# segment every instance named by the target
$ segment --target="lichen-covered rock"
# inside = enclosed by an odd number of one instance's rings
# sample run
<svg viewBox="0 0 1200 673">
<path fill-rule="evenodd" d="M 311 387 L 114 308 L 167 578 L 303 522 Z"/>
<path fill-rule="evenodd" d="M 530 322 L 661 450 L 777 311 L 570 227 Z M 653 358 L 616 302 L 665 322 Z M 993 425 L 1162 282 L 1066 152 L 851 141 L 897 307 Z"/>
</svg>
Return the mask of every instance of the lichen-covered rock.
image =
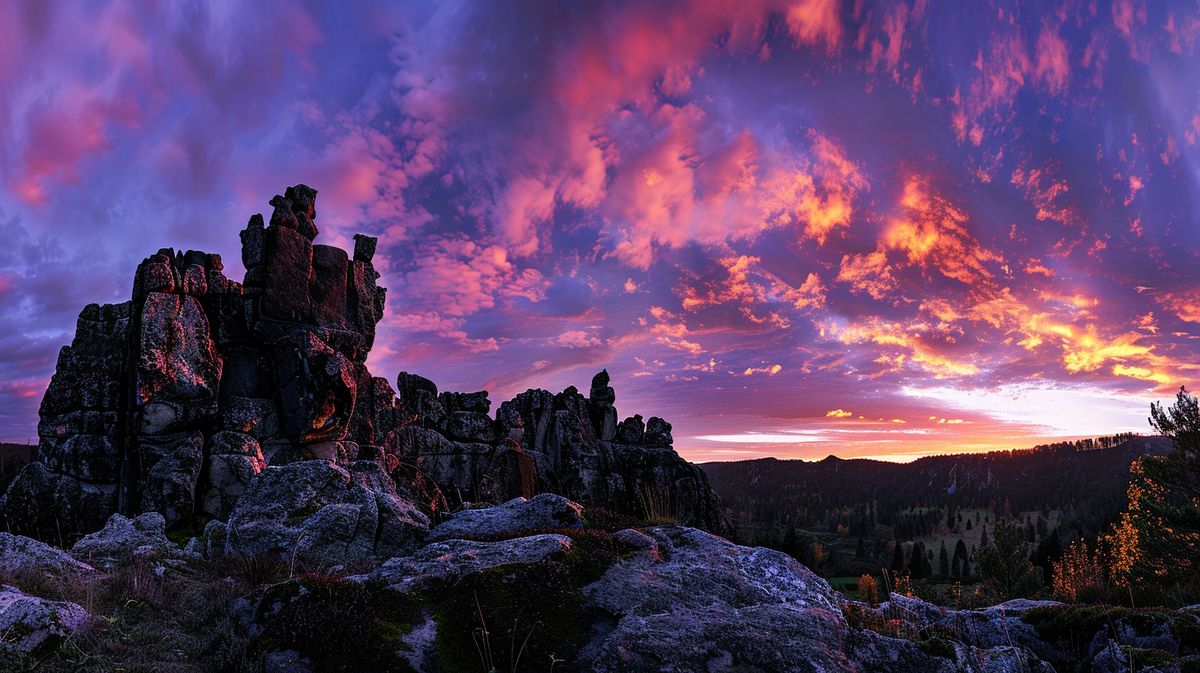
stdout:
<svg viewBox="0 0 1200 673">
<path fill-rule="evenodd" d="M 71 549 L 71 555 L 75 558 L 93 565 L 108 567 L 127 561 L 137 556 L 177 556 L 180 551 L 179 547 L 165 535 L 165 521 L 162 515 L 156 512 L 148 512 L 132 519 L 115 513 L 102 529 L 81 538 Z"/>
<path fill-rule="evenodd" d="M 583 530 L 582 506 L 556 494 L 542 494 L 528 500 L 519 497 L 500 505 L 485 508 L 461 510 L 430 530 L 429 540 L 434 541 L 456 538 L 477 539 L 489 539 L 510 538 L 534 531 L 557 529 Z"/>
<path fill-rule="evenodd" d="M 541 534 L 493 542 L 453 539 L 432 543 L 410 555 L 391 559 L 369 574 L 350 577 L 353 581 L 382 583 L 392 590 L 403 592 L 420 591 L 441 583 L 448 583 L 475 572 L 509 565 L 533 565 L 553 557 L 562 557 L 574 548 L 571 538 L 558 534 Z"/>
<path fill-rule="evenodd" d="M 157 401 L 202 403 L 216 399 L 224 361 L 212 340 L 209 321 L 199 300 L 193 296 L 151 292 L 145 297 L 140 316 L 139 354 L 136 372 L 138 403 L 144 406 Z M 147 433 L 158 433 L 169 429 L 169 424 L 143 429 Z M 215 412 L 215 404 L 210 408 Z"/>
<path fill-rule="evenodd" d="M 65 551 L 28 537 L 0 532 L 0 574 L 9 577 L 27 574 L 62 577 L 76 575 L 89 575 L 96 572 L 92 566 L 77 560 Z"/>
<path fill-rule="evenodd" d="M 1027 649 L 1011 645 L 978 647 L 960 642 L 942 642 L 936 648 L 912 639 L 891 637 L 852 626 L 843 615 L 844 598 L 832 590 L 825 581 L 785 554 L 766 549 L 742 547 L 693 528 L 670 527 L 649 529 L 644 535 L 654 543 L 640 540 L 642 550 L 613 564 L 600 579 L 582 589 L 591 607 L 616 626 L 598 629 L 577 659 L 578 669 L 609 673 L 654 670 L 687 671 L 769 671 L 773 672 L 866 671 L 894 673 L 1017 672 L 1051 673 L 1054 669 Z M 913 624 L 913 632 L 920 632 L 921 616 Z"/>
<path fill-rule="evenodd" d="M 224 554 L 235 556 L 273 556 L 286 559 L 297 558 L 323 562 L 336 560 L 340 562 L 390 558 L 412 550 L 422 541 L 429 526 L 427 517 L 398 495 L 391 480 L 374 461 L 360 461 L 341 467 L 326 461 L 313 460 L 268 467 L 255 478 L 232 512 L 226 528 Z"/>
<path fill-rule="evenodd" d="M 786 604 L 794 607 L 826 610 L 840 623 L 842 599 L 826 582 L 787 554 L 764 548 L 740 546 L 721 538 L 693 528 L 665 527 L 647 530 L 658 546 L 657 554 L 641 554 L 616 564 L 600 579 L 583 590 L 593 605 L 614 615 L 659 613 L 672 610 L 717 605 L 741 606 L 765 604 Z"/>
<path fill-rule="evenodd" d="M 15 587 L 0 584 L 0 652 L 17 653 L 27 655 L 36 655 L 52 649 L 63 639 L 72 635 L 86 623 L 89 617 L 86 611 L 80 606 L 71 602 L 49 600 L 25 594 Z"/>
</svg>

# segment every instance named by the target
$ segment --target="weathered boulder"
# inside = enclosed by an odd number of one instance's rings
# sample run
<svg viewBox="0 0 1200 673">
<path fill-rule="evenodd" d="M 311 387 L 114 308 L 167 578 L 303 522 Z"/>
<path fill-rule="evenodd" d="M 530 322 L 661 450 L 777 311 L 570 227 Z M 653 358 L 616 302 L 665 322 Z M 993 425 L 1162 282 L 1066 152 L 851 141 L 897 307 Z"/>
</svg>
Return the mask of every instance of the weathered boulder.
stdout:
<svg viewBox="0 0 1200 673">
<path fill-rule="evenodd" d="M 254 478 L 266 465 L 260 451 L 257 455 L 222 454 L 210 455 L 207 461 L 207 470 L 208 486 L 202 506 L 202 512 L 215 518 L 224 519 L 231 513 L 238 500 L 246 491 Z"/>
<path fill-rule="evenodd" d="M 540 534 L 531 536 L 491 542 L 452 539 L 434 543 L 422 548 L 411 555 L 391 559 L 369 574 L 350 577 L 352 581 L 381 583 L 392 590 L 406 593 L 424 590 L 438 584 L 450 583 L 470 574 L 504 566 L 537 564 L 549 558 L 562 557 L 573 549 L 573 542 L 569 537 L 557 534 Z"/>
<path fill-rule="evenodd" d="M 613 564 L 600 579 L 582 589 L 589 605 L 614 622 L 613 628 L 598 629 L 577 660 L 580 670 L 612 672 L 655 670 L 699 671 L 728 670 L 799 672 L 844 670 L 907 673 L 972 671 L 1049 673 L 1055 669 L 1026 649 L 1012 646 L 980 647 L 954 642 L 938 650 L 911 639 L 890 637 L 851 626 L 843 615 L 844 598 L 832 590 L 826 582 L 787 555 L 767 549 L 741 547 L 696 529 L 670 527 L 649 529 L 641 543 L 643 550 Z"/>
<path fill-rule="evenodd" d="M 78 560 L 104 567 L 126 562 L 135 557 L 150 556 L 177 556 L 180 551 L 179 547 L 165 535 L 166 524 L 162 515 L 155 512 L 148 512 L 132 519 L 115 513 L 101 530 L 84 536 L 71 549 L 71 555 Z"/>
<path fill-rule="evenodd" d="M 489 539 L 512 538 L 528 532 L 560 529 L 583 530 L 583 506 L 555 494 L 542 494 L 528 500 L 519 497 L 497 506 L 477 509 L 468 509 L 455 513 L 430 531 L 429 540 L 436 541 L 454 538 L 473 539 Z"/>
<path fill-rule="evenodd" d="M 52 576 L 63 577 L 77 575 L 89 575 L 96 572 L 92 566 L 77 560 L 65 551 L 28 537 L 0 532 L 0 575 L 11 578 L 19 575 Z"/>
<path fill-rule="evenodd" d="M 641 415 L 635 414 L 634 416 L 627 418 L 619 423 L 616 432 L 616 441 L 625 444 L 641 444 L 645 436 L 645 427 Z"/>
<path fill-rule="evenodd" d="M 71 636 L 87 623 L 89 616 L 81 606 L 70 602 L 50 600 L 28 595 L 13 586 L 0 585 L 0 636 L 0 654 L 11 653 L 26 655 L 36 655 L 52 649 L 63 639 Z M 5 662 L 0 655 L 0 664 Z"/>
<path fill-rule="evenodd" d="M 248 490 L 237 502 L 226 527 L 224 554 L 234 556 L 273 556 L 287 559 L 298 558 L 316 562 L 340 562 L 390 558 L 412 550 L 422 541 L 428 528 L 428 519 L 410 503 L 399 497 L 392 481 L 374 461 L 352 462 L 344 468 L 326 461 L 312 460 L 265 468 L 251 483 Z"/>
<path fill-rule="evenodd" d="M 648 533 L 657 543 L 657 553 L 640 554 L 612 566 L 601 579 L 583 589 L 591 604 L 614 615 L 659 613 L 667 611 L 716 605 L 741 606 L 767 604 L 781 604 L 828 611 L 834 621 L 841 622 L 841 597 L 821 578 L 787 554 L 764 548 L 741 546 L 697 529 L 681 527 L 649 528 Z"/>
<path fill-rule="evenodd" d="M 489 413 L 491 404 L 488 391 L 469 392 L 471 393 L 447 392 L 441 393 L 438 398 L 446 412 L 452 414 L 459 411 L 480 413 L 485 415 Z"/>
<path fill-rule="evenodd" d="M 647 422 L 643 439 L 644 443 L 650 446 L 671 446 L 673 442 L 671 424 L 658 417 L 651 417 Z"/>
</svg>

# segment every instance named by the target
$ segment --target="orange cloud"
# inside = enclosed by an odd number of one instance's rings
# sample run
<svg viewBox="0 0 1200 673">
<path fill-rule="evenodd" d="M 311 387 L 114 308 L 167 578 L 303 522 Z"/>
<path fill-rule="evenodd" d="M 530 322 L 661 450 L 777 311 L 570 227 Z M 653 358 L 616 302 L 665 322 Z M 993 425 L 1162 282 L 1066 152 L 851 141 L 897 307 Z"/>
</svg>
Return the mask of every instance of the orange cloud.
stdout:
<svg viewBox="0 0 1200 673">
<path fill-rule="evenodd" d="M 751 376 L 757 374 L 765 374 L 769 376 L 774 376 L 783 370 L 781 364 L 771 364 L 773 365 L 750 368 L 746 368 L 742 373 L 743 376 Z"/>
<path fill-rule="evenodd" d="M 1159 304 L 1176 315 L 1182 321 L 1200 323 L 1200 291 L 1194 290 L 1165 293 L 1156 297 Z"/>
<path fill-rule="evenodd" d="M 875 299 L 884 299 L 891 290 L 895 289 L 897 284 L 887 260 L 886 252 L 876 250 L 875 252 L 864 254 L 844 255 L 841 260 L 838 273 L 835 279 L 838 282 L 848 283 L 854 291 L 866 293 Z"/>
<path fill-rule="evenodd" d="M 832 54 L 840 47 L 843 31 L 839 13 L 841 4 L 840 0 L 794 0 L 791 6 L 786 13 L 786 22 L 789 33 L 797 43 L 820 47 L 823 46 L 826 52 Z"/>
<path fill-rule="evenodd" d="M 881 242 L 884 247 L 904 252 L 910 263 L 934 268 L 947 277 L 971 285 L 991 279 L 994 274 L 985 267 L 987 263 L 1004 261 L 1000 255 L 982 247 L 966 228 L 967 215 L 942 197 L 930 193 L 928 186 L 922 179 L 914 178 L 907 181 L 901 200 L 902 215 L 891 222 L 885 231 Z"/>
<path fill-rule="evenodd" d="M 778 285 L 782 287 L 782 298 L 798 309 L 810 308 L 819 308 L 825 305 L 827 289 L 821 281 L 819 276 L 815 273 L 809 273 L 804 281 L 797 289 L 784 285 L 781 281 Z"/>
<path fill-rule="evenodd" d="M 851 417 L 854 415 L 853 412 L 847 411 L 839 408 L 826 412 L 825 416 L 835 418 L 842 418 Z"/>
<path fill-rule="evenodd" d="M 657 342 L 675 350 L 686 352 L 692 355 L 698 355 L 704 351 L 699 343 L 686 339 L 690 332 L 687 326 L 674 314 L 659 306 L 652 306 L 649 311 L 657 323 L 651 327 L 650 333 L 655 335 Z"/>
<path fill-rule="evenodd" d="M 978 374 L 980 370 L 976 364 L 957 359 L 940 351 L 932 338 L 933 330 L 927 325 L 919 322 L 908 324 L 884 321 L 874 317 L 863 321 L 843 326 L 829 325 L 828 332 L 846 345 L 869 343 L 906 351 L 907 360 L 916 365 L 936 379 L 966 377 Z M 904 359 L 892 361 L 903 365 Z"/>
</svg>

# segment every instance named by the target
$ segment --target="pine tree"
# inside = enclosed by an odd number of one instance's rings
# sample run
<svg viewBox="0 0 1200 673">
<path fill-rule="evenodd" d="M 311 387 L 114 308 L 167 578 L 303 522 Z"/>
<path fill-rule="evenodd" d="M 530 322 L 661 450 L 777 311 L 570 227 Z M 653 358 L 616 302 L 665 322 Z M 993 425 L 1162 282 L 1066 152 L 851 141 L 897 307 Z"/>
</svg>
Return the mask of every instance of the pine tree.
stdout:
<svg viewBox="0 0 1200 673">
<path fill-rule="evenodd" d="M 898 538 L 895 542 L 894 547 L 893 557 L 890 568 L 894 571 L 899 572 L 904 570 L 905 566 L 905 562 L 902 547 L 902 542 Z"/>
<path fill-rule="evenodd" d="M 1042 578 L 1041 569 L 1033 565 L 1029 560 L 1028 545 L 1022 541 L 1019 529 L 1009 521 L 996 523 L 994 530 L 994 540 L 991 544 L 981 547 L 977 555 L 980 576 L 987 584 L 990 590 L 1003 600 L 1018 597 L 1027 597 L 1034 594 L 1041 588 Z"/>
<path fill-rule="evenodd" d="M 950 563 L 948 551 L 944 540 L 942 540 L 940 548 L 939 555 L 938 574 L 943 577 L 949 576 L 950 572 Z"/>
<path fill-rule="evenodd" d="M 1172 440 L 1174 451 L 1166 456 L 1140 458 L 1131 465 L 1131 480 L 1127 490 L 1128 507 L 1105 540 L 1109 549 L 1111 574 L 1118 584 L 1125 586 L 1143 582 L 1196 590 L 1200 584 L 1200 504 L 1200 401 L 1181 386 L 1175 404 L 1165 409 L 1158 403 L 1151 404 L 1150 424 L 1156 431 Z"/>
<path fill-rule="evenodd" d="M 864 558 L 866 554 L 865 542 L 863 537 L 859 537 L 857 543 L 855 554 L 855 558 L 860 559 Z"/>
<path fill-rule="evenodd" d="M 919 542 L 914 542 L 911 550 L 908 567 L 911 579 L 923 579 L 928 577 L 931 573 L 931 568 L 926 556 L 926 550 L 923 543 Z"/>
<path fill-rule="evenodd" d="M 986 524 L 982 529 L 981 537 L 979 545 L 981 549 L 989 544 L 989 539 Z"/>
</svg>

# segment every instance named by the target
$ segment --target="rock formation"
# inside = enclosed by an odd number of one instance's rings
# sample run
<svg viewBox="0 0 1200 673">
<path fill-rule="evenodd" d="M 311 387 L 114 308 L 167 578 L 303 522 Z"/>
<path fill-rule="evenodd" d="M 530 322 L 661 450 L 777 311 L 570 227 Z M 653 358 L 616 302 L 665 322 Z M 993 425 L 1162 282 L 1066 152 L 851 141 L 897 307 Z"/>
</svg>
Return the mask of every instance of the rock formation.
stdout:
<svg viewBox="0 0 1200 673">
<path fill-rule="evenodd" d="M 617 424 L 614 393 L 606 369 L 594 377 L 588 398 L 572 386 L 557 395 L 545 390 L 528 390 L 499 405 L 494 421 L 489 415 L 488 393 L 440 393 L 430 380 L 403 371 L 396 380 L 400 405 L 411 412 L 415 421 L 394 431 L 386 440 L 387 450 L 437 483 L 451 503 L 467 501 L 499 502 L 514 497 L 546 492 L 561 494 L 593 508 L 601 508 L 646 519 L 673 519 L 720 533 L 730 532 L 725 514 L 701 469 L 681 459 L 672 447 L 671 424 L 654 416 L 643 426 L 640 414 Z"/>
<path fill-rule="evenodd" d="M 487 392 L 442 392 L 428 379 L 401 372 L 395 390 L 364 365 L 385 307 L 385 293 L 372 262 L 377 241 L 358 234 L 352 253 L 316 243 L 316 190 L 299 184 L 272 198 L 269 222 L 255 214 L 241 234 L 244 281 L 227 279 L 220 255 L 164 249 L 145 259 L 135 273 L 131 301 L 83 308 L 72 344 L 63 348 L 41 407 L 37 459 L 21 472 L 0 502 L 4 528 L 65 545 L 102 527 L 112 514 L 161 513 L 168 529 L 207 519 L 227 520 L 264 467 L 317 459 L 349 467 L 358 459 L 378 461 L 403 493 L 431 510 L 465 501 L 500 501 L 545 492 L 561 493 L 585 504 L 643 518 L 668 517 L 719 532 L 728 532 L 728 522 L 702 471 L 673 452 L 670 424 L 652 417 L 643 429 L 640 415 L 618 424 L 607 372 L 597 374 L 587 398 L 572 387 L 558 394 L 532 389 L 501 405 L 493 419 Z"/>
</svg>

